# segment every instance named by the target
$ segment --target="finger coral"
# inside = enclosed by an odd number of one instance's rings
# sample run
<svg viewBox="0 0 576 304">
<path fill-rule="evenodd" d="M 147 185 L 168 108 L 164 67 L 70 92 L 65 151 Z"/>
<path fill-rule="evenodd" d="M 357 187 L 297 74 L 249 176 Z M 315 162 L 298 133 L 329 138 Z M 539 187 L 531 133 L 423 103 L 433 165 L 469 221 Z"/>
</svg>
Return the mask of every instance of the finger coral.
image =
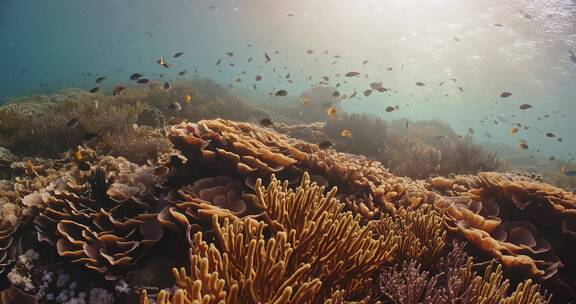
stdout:
<svg viewBox="0 0 576 304">
<path fill-rule="evenodd" d="M 364 288 L 370 277 L 383 263 L 392 261 L 395 250 L 395 236 L 391 234 L 374 238 L 368 226 L 360 227 L 359 218 L 342 212 L 343 205 L 335 200 L 336 188 L 324 195 L 324 188 L 313 183 L 306 174 L 297 190 L 288 188 L 288 182 L 280 182 L 274 176 L 267 187 L 262 186 L 261 178 L 255 183 L 256 194 L 249 198 L 263 213 L 264 221 L 257 222 L 250 218 L 232 222 L 227 217 L 221 226 L 217 216 L 212 218 L 216 229 L 219 247 L 202 243 L 200 234 L 196 234 L 191 259 L 191 273 L 187 274 L 185 270 L 174 270 L 179 289 L 172 297 L 174 303 L 187 303 L 181 298 L 187 298 L 190 302 L 204 298 L 200 291 L 205 291 L 215 304 L 220 300 L 230 303 L 318 303 L 330 298 L 337 287 L 343 290 L 342 297 L 352 296 Z M 264 233 L 266 226 L 270 231 L 272 238 L 264 239 Z M 162 293 L 157 296 L 166 301 L 161 303 L 170 303 L 166 294 Z"/>
<path fill-rule="evenodd" d="M 529 280 L 520 283 L 513 292 L 509 295 L 510 283 L 504 277 L 500 266 L 496 266 L 492 263 L 487 266 L 482 277 L 472 270 L 473 265 L 472 258 L 466 255 L 461 244 L 457 244 L 445 258 L 441 258 L 430 270 L 424 270 L 415 260 L 402 262 L 401 266 L 384 268 L 380 277 L 379 289 L 373 297 L 386 302 L 406 304 L 427 303 L 441 304 L 446 303 L 484 303 L 488 304 L 505 303 L 544 304 L 550 302 L 550 296 L 540 293 L 540 287 Z"/>
</svg>

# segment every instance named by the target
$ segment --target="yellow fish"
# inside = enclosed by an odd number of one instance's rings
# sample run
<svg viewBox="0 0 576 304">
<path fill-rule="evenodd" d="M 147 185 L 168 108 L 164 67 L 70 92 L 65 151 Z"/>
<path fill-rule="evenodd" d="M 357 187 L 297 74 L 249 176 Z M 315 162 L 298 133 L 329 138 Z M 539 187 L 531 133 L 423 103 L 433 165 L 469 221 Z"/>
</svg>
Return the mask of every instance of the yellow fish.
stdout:
<svg viewBox="0 0 576 304">
<path fill-rule="evenodd" d="M 352 136 L 352 132 L 349 130 L 346 129 L 342 130 L 340 135 L 343 137 L 351 138 Z"/>
<path fill-rule="evenodd" d="M 303 97 L 299 99 L 301 100 L 300 101 L 303 106 L 305 106 L 309 105 L 309 101 L 310 102 L 308 98 Z"/>
<path fill-rule="evenodd" d="M 76 150 L 74 154 L 74 156 L 77 161 L 81 161 L 83 158 L 82 154 L 80 150 Z"/>
<path fill-rule="evenodd" d="M 190 102 L 192 98 L 190 95 L 185 95 L 184 97 L 184 101 L 186 104 L 190 103 Z"/>
<path fill-rule="evenodd" d="M 331 107 L 329 108 L 328 108 L 326 112 L 329 117 L 331 118 L 335 116 L 337 112 L 337 108 L 335 107 Z"/>
</svg>

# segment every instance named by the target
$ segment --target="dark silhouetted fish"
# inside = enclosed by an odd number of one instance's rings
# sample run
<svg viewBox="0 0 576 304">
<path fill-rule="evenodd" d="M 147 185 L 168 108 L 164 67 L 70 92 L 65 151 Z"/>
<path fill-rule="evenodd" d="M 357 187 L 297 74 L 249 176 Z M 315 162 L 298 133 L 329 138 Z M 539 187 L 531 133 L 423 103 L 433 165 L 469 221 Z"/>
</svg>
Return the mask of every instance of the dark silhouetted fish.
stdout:
<svg viewBox="0 0 576 304">
<path fill-rule="evenodd" d="M 354 77 L 359 75 L 361 73 L 357 72 L 348 72 L 344 75 L 347 77 Z"/>
<path fill-rule="evenodd" d="M 95 82 L 98 83 L 100 83 L 106 79 L 106 77 L 98 77 Z"/>
<path fill-rule="evenodd" d="M 425 83 L 421 82 L 416 82 L 416 85 L 419 86 L 425 86 Z"/>
<path fill-rule="evenodd" d="M 509 92 L 502 92 L 500 95 L 501 98 L 507 98 L 511 96 L 513 94 Z"/>
<path fill-rule="evenodd" d="M 273 125 L 273 123 L 271 119 L 267 118 L 264 118 L 259 121 L 259 122 L 261 126 L 268 127 L 272 125 Z"/>
<path fill-rule="evenodd" d="M 318 144 L 318 145 L 321 150 L 325 150 L 333 146 L 334 144 L 330 141 L 324 141 Z"/>
<path fill-rule="evenodd" d="M 133 73 L 130 77 L 131 82 L 132 81 L 135 81 L 143 76 L 143 74 L 139 73 Z"/>
<path fill-rule="evenodd" d="M 100 89 L 100 87 L 96 87 L 92 88 L 89 92 L 91 93 L 95 93 L 99 91 Z"/>
<path fill-rule="evenodd" d="M 279 90 L 273 95 L 279 97 L 284 97 L 288 95 L 286 94 L 288 94 L 286 90 Z"/>
<path fill-rule="evenodd" d="M 122 86 L 118 86 L 114 88 L 113 92 L 113 96 L 117 96 L 124 90 L 125 90 L 126 87 Z"/>
<path fill-rule="evenodd" d="M 399 106 L 389 106 L 384 110 L 387 112 L 392 112 L 399 109 Z"/>
<path fill-rule="evenodd" d="M 187 74 L 187 70 L 183 70 L 178 73 L 179 76 L 183 76 Z"/>
<path fill-rule="evenodd" d="M 168 107 L 168 109 L 172 111 L 177 112 L 181 110 L 182 110 L 182 106 L 179 102 L 175 102 L 171 104 Z"/>
<path fill-rule="evenodd" d="M 183 52 L 176 52 L 173 57 L 176 58 L 177 58 L 183 55 L 185 53 Z"/>
<path fill-rule="evenodd" d="M 149 80 L 145 78 L 140 78 L 142 79 L 138 79 L 137 82 L 139 84 L 145 84 L 149 83 Z"/>
<path fill-rule="evenodd" d="M 171 86 L 169 82 L 165 82 L 163 86 L 164 89 L 167 90 L 171 88 Z"/>
<path fill-rule="evenodd" d="M 522 104 L 519 108 L 519 109 L 524 110 L 526 110 L 532 108 L 532 105 L 528 104 Z"/>
</svg>

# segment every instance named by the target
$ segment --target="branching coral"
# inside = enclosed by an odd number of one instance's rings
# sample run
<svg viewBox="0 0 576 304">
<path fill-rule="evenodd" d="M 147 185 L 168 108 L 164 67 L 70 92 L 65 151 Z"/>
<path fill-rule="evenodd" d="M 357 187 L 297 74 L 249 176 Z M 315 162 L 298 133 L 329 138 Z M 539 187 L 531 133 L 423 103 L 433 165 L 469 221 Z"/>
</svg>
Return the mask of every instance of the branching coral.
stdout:
<svg viewBox="0 0 576 304">
<path fill-rule="evenodd" d="M 386 302 L 406 304 L 413 303 L 433 303 L 437 304 L 448 303 L 484 303 L 488 304 L 505 303 L 522 303 L 543 304 L 549 302 L 550 297 L 539 292 L 540 287 L 529 280 L 525 281 L 518 285 L 515 291 L 508 295 L 510 287 L 509 280 L 505 280 L 500 266 L 496 266 L 492 263 L 486 268 L 483 276 L 479 276 L 472 269 L 473 265 L 472 258 L 468 257 L 463 250 L 463 246 L 457 244 L 447 256 L 443 258 L 429 271 L 423 271 L 416 261 L 405 262 L 398 267 L 387 268 L 383 270 L 380 279 L 380 289 L 376 297 Z"/>
<path fill-rule="evenodd" d="M 443 220 L 440 215 L 429 208 L 423 208 L 413 211 L 408 211 L 402 207 L 398 212 L 392 215 L 388 215 L 377 221 L 370 222 L 374 231 L 379 235 L 386 235 L 393 233 L 400 235 L 396 239 L 398 248 L 395 255 L 395 262 L 397 263 L 414 260 L 428 267 L 436 262 L 442 256 L 445 245 L 446 237 Z"/>
<path fill-rule="evenodd" d="M 382 235 L 377 239 L 373 238 L 369 227 L 361 227 L 359 223 L 359 217 L 355 217 L 350 213 L 342 213 L 343 205 L 334 199 L 336 188 L 334 188 L 324 196 L 324 188 L 310 182 L 309 177 L 305 174 L 300 187 L 295 190 L 289 189 L 287 182 L 281 183 L 273 177 L 268 187 L 263 187 L 260 179 L 256 184 L 256 193 L 252 200 L 256 206 L 266 212 L 264 218 L 274 232 L 288 232 L 289 242 L 293 245 L 295 256 L 291 261 L 290 267 L 294 269 L 303 263 L 310 263 L 312 273 L 317 274 L 324 284 L 321 294 L 329 294 L 329 288 L 344 287 L 349 294 L 354 294 L 356 288 L 361 287 L 362 277 L 365 278 L 381 264 L 392 260 L 395 249 L 396 237 L 392 234 Z"/>
<path fill-rule="evenodd" d="M 192 271 L 187 276 L 185 270 L 174 270 L 179 289 L 172 297 L 172 303 L 189 303 L 206 297 L 202 292 L 208 295 L 209 303 L 216 303 L 221 300 L 227 303 L 318 303 L 330 299 L 338 289 L 340 297 L 350 297 L 361 291 L 370 280 L 370 274 L 375 272 L 382 263 L 392 261 L 395 249 L 395 235 L 374 239 L 368 226 L 360 227 L 358 216 L 354 218 L 351 214 L 341 212 L 343 205 L 334 199 L 336 188 L 324 195 L 324 188 L 316 185 L 305 175 L 299 188 L 295 190 L 289 189 L 287 182 L 282 183 L 273 177 L 268 187 L 262 187 L 260 178 L 256 184 L 256 194 L 250 197 L 257 208 L 261 209 L 264 222 L 257 222 L 250 218 L 232 222 L 227 218 L 220 224 L 217 216 L 213 217 L 220 249 L 213 245 L 209 246 L 201 240 L 201 234 L 195 234 L 191 258 Z M 169 304 L 167 294 L 161 292 L 157 297 Z M 267 226 L 272 236 L 266 240 L 264 230 Z"/>
</svg>

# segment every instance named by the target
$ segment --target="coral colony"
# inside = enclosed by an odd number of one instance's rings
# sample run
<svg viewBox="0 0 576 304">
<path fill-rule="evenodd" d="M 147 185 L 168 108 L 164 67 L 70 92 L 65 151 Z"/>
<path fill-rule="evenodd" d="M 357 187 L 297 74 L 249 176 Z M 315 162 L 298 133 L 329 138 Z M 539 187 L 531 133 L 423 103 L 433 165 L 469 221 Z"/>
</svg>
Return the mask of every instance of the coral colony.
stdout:
<svg viewBox="0 0 576 304">
<path fill-rule="evenodd" d="M 92 96 L 82 92 L 65 92 L 52 96 L 36 97 L 1 107 L 0 116 L 12 118 L 0 121 L 0 177 L 0 271 L 3 275 L 0 304 L 58 303 L 83 304 L 109 303 L 174 304 L 206 303 L 535 303 L 563 302 L 572 297 L 576 271 L 573 249 L 576 244 L 576 194 L 544 183 L 534 175 L 504 172 L 498 158 L 446 131 L 442 141 L 452 141 L 453 145 L 422 141 L 416 130 L 404 135 L 381 120 L 350 114 L 320 123 L 292 118 L 279 123 L 269 119 L 259 125 L 243 121 L 255 121 L 271 113 L 260 112 L 208 81 L 175 84 L 169 93 L 155 87 L 123 90 L 122 96 Z M 168 94 L 197 100 L 194 106 L 184 106 L 176 115 L 168 116 Z M 450 128 L 433 122 L 412 122 L 411 127 Z M 224 112 L 223 104 L 237 103 L 233 111 Z M 349 131 L 350 137 L 339 136 L 343 128 Z M 14 156 L 9 150 L 25 151 Z"/>
</svg>

